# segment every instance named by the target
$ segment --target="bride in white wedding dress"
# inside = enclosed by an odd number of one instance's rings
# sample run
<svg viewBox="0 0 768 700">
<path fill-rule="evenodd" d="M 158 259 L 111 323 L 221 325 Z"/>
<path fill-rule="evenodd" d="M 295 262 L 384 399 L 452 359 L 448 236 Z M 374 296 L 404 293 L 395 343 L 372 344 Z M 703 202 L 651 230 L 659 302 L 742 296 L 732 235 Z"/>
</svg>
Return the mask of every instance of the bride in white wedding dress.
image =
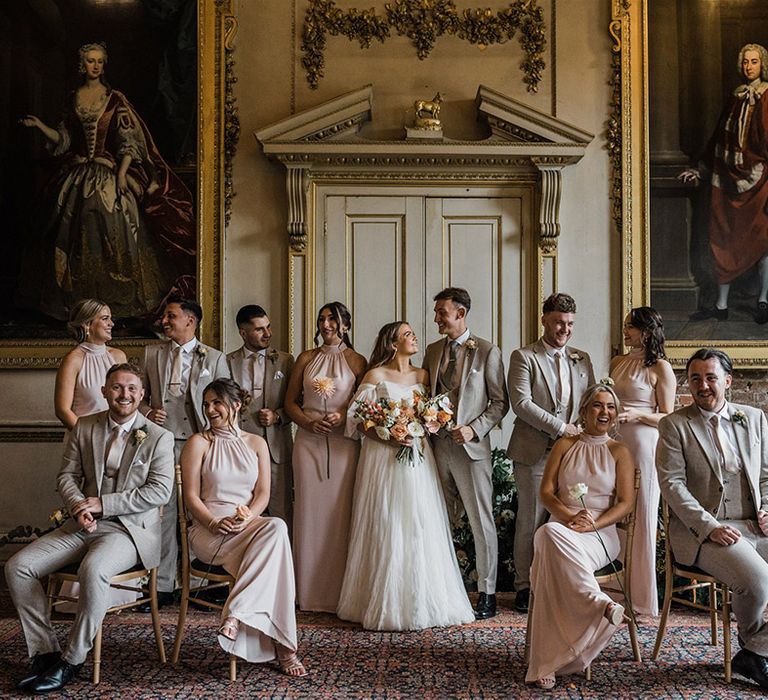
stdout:
<svg viewBox="0 0 768 700">
<path fill-rule="evenodd" d="M 337 614 L 339 618 L 361 623 L 364 628 L 378 630 L 412 630 L 474 622 L 474 614 L 466 594 L 456 560 L 446 508 L 432 451 L 427 438 L 420 438 L 422 457 L 411 464 L 398 462 L 396 456 L 402 444 L 410 444 L 411 437 L 401 441 L 379 439 L 373 428 L 365 431 L 357 469 L 347 562 Z M 380 329 L 367 372 L 354 398 L 369 402 L 387 398 L 397 401 L 412 394 L 415 389 L 425 394 L 429 385 L 428 372 L 411 366 L 410 359 L 418 350 L 418 341 L 411 327 L 405 322 L 393 322 Z M 353 398 L 348 414 L 348 435 L 359 428 L 354 417 L 356 404 Z"/>
</svg>

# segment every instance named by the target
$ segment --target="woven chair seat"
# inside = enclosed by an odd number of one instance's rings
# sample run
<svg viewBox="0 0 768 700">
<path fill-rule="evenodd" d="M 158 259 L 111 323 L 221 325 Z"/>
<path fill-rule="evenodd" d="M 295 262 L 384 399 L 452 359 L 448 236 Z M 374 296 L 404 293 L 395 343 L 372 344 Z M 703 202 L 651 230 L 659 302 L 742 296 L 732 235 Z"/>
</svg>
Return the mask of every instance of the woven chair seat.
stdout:
<svg viewBox="0 0 768 700">
<path fill-rule="evenodd" d="M 210 573 L 211 575 L 232 577 L 222 566 L 216 565 L 211 565 L 199 559 L 193 559 L 190 564 L 190 568 L 199 571 L 205 572 L 206 574 Z"/>
<path fill-rule="evenodd" d="M 601 577 L 614 574 L 616 572 L 621 572 L 623 569 L 623 565 L 620 560 L 616 559 L 612 563 L 605 566 L 593 572 L 595 577 Z"/>
</svg>

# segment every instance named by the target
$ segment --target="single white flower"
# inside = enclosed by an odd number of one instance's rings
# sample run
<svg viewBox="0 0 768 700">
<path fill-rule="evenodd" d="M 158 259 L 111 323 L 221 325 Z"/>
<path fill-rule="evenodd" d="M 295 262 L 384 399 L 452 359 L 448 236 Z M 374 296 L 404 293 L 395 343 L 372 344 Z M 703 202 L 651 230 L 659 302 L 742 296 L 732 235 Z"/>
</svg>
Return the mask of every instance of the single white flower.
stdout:
<svg viewBox="0 0 768 700">
<path fill-rule="evenodd" d="M 586 484 L 580 482 L 575 484 L 571 485 L 568 490 L 569 494 L 573 500 L 579 500 L 588 493 L 588 488 Z"/>
<path fill-rule="evenodd" d="M 390 434 L 387 428 L 380 426 L 376 426 L 375 431 L 378 437 L 382 440 L 390 440 Z"/>
<path fill-rule="evenodd" d="M 408 434 L 413 437 L 423 437 L 425 433 L 423 425 L 417 421 L 412 421 L 407 425 Z"/>
</svg>

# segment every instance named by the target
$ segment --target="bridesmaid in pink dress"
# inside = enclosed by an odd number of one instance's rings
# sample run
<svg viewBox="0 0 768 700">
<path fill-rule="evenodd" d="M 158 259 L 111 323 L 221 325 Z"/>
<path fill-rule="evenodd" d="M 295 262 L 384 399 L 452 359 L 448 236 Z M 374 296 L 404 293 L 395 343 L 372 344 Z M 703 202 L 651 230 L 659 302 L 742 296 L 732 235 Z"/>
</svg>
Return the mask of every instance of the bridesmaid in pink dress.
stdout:
<svg viewBox="0 0 768 700">
<path fill-rule="evenodd" d="M 333 302 L 322 307 L 318 314 L 315 342 L 322 338 L 322 344 L 314 349 L 301 353 L 297 359 L 285 396 L 285 409 L 298 428 L 293 449 L 294 499 L 293 537 L 299 607 L 303 610 L 336 612 L 345 570 L 359 442 L 344 435 L 346 413 L 357 383 L 365 371 L 366 359 L 352 349 L 348 336 L 351 325 L 351 312 L 340 302 Z M 333 388 L 326 397 L 321 395 L 321 379 L 331 379 Z"/>
<path fill-rule="evenodd" d="M 107 370 L 114 364 L 127 362 L 124 351 L 106 345 L 112 338 L 113 322 L 110 309 L 104 302 L 94 299 L 82 299 L 73 306 L 67 327 L 79 344 L 65 355 L 56 374 L 54 397 L 54 407 L 56 416 L 66 428 L 65 445 L 78 418 L 107 410 L 107 403 L 102 393 Z M 112 588 L 110 592 L 110 605 L 118 605 L 136 600 L 137 593 Z M 77 597 L 79 590 L 79 583 L 64 583 L 61 594 Z M 58 612 L 77 613 L 77 604 L 67 602 L 57 606 Z"/>
<path fill-rule="evenodd" d="M 182 469 L 185 504 L 194 519 L 189 534 L 190 545 L 195 554 L 211 564 L 223 566 L 236 579 L 222 612 L 222 623 L 218 631 L 218 643 L 226 652 L 255 663 L 277 660 L 280 670 L 289 676 L 305 676 L 307 672 L 297 655 L 294 572 L 287 528 L 282 519 L 261 516 L 269 502 L 271 465 L 267 444 L 263 438 L 240 430 L 237 418 L 251 397 L 229 378 L 213 380 L 204 390 L 203 407 L 211 429 L 193 436 L 185 444 L 180 460 Z"/>
<path fill-rule="evenodd" d="M 627 447 L 609 437 L 609 433 L 616 425 L 620 404 L 612 389 L 598 383 L 586 391 L 580 404 L 579 413 L 584 430 L 579 436 L 561 438 L 554 445 L 546 465 L 540 491 L 542 502 L 551 515 L 549 521 L 537 530 L 534 540 L 534 556 L 531 569 L 531 586 L 534 604 L 530 634 L 529 665 L 525 681 L 550 690 L 555 685 L 555 675 L 583 671 L 604 648 L 623 617 L 624 608 L 599 589 L 593 571 L 608 565 L 619 553 L 619 541 L 615 524 L 631 511 L 634 495 L 634 462 Z M 586 484 L 585 507 L 569 491 L 577 484 Z M 597 527 L 608 554 L 604 550 L 592 526 Z"/>
<path fill-rule="evenodd" d="M 631 599 L 637 613 L 658 616 L 658 604 L 656 569 L 656 541 L 660 493 L 655 465 L 655 453 L 660 419 L 674 410 L 676 380 L 670 364 L 665 358 L 663 323 L 659 314 L 650 307 L 639 307 L 631 310 L 624 321 L 624 343 L 629 349 L 628 354 L 614 357 L 610 366 L 610 376 L 614 381 L 614 389 L 624 408 L 619 416 L 620 428 L 619 439 L 628 446 L 642 473 L 637 505 L 637 517 L 632 556 Z"/>
<path fill-rule="evenodd" d="M 106 343 L 112 339 L 113 324 L 110 308 L 103 302 L 93 299 L 83 299 L 73 306 L 67 326 L 79 343 L 63 359 L 57 372 L 54 399 L 55 414 L 70 433 L 79 417 L 107 410 L 107 404 L 102 394 L 106 372 L 114 364 L 126 362 L 126 354 L 120 349 L 107 347 Z"/>
</svg>

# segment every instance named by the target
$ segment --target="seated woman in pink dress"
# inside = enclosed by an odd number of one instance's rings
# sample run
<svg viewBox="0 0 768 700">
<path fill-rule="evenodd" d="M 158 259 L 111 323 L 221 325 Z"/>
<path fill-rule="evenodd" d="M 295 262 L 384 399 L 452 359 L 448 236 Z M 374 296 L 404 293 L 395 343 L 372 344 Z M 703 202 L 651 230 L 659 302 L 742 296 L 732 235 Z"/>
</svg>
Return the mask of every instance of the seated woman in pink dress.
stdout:
<svg viewBox="0 0 768 700">
<path fill-rule="evenodd" d="M 295 585 L 291 551 L 286 525 L 281 519 L 261 516 L 269 501 L 271 466 L 267 444 L 263 438 L 239 430 L 238 417 L 250 397 L 231 379 L 218 379 L 207 385 L 203 395 L 203 406 L 211 429 L 192 436 L 185 445 L 181 457 L 185 503 L 193 518 L 189 533 L 190 546 L 198 557 L 213 565 L 221 566 L 236 579 L 222 613 L 222 623 L 218 631 L 218 641 L 225 651 L 251 662 L 266 662 L 277 658 L 280 670 L 289 676 L 303 676 L 308 673 L 298 658 L 295 607 Z"/>
<path fill-rule="evenodd" d="M 555 686 L 555 674 L 566 674 L 584 670 L 606 645 L 623 617 L 624 609 L 599 588 L 593 572 L 607 565 L 619 554 L 619 541 L 615 524 L 630 512 L 633 504 L 635 464 L 627 447 L 608 436 L 615 427 L 620 409 L 619 400 L 610 387 L 598 383 L 586 391 L 580 404 L 579 413 L 584 430 L 579 436 L 561 438 L 555 443 L 545 469 L 540 492 L 542 502 L 550 514 L 550 521 L 537 530 L 534 540 L 534 557 L 531 569 L 531 582 L 535 605 L 530 634 L 529 664 L 526 680 L 546 690 Z M 586 485 L 585 506 L 569 492 L 576 485 Z M 594 529 L 599 531 L 603 546 Z"/>
</svg>

